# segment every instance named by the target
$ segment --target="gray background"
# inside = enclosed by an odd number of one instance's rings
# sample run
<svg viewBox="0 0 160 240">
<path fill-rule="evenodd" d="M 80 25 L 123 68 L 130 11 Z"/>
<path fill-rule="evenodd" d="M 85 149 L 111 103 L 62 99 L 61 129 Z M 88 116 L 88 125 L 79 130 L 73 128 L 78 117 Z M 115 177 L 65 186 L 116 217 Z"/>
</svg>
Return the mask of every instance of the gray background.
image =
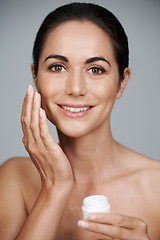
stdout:
<svg viewBox="0 0 160 240">
<path fill-rule="evenodd" d="M 117 100 L 112 114 L 111 123 L 113 135 L 118 141 L 132 149 L 155 159 L 160 160 L 160 126 L 159 128 L 160 119 L 159 95 L 160 87 L 160 0 L 101 0 L 99 1 L 85 1 L 88 2 L 97 3 L 107 8 L 115 14 L 121 22 L 127 33 L 130 45 L 130 66 L 132 71 L 132 75 L 124 94 L 120 100 Z M 47 14 L 58 6 L 74 1 L 62 0 L 57 1 L 49 0 L 1 0 L 0 3 L 0 94 L 0 164 L 12 156 L 28 156 L 24 148 L 21 140 L 23 136 L 20 123 L 21 108 L 23 100 L 28 84 L 33 84 L 33 82 L 30 70 L 30 65 L 32 61 L 32 48 L 36 33 L 42 21 Z M 54 127 L 50 125 L 51 130 L 57 141 L 56 131 Z"/>
</svg>

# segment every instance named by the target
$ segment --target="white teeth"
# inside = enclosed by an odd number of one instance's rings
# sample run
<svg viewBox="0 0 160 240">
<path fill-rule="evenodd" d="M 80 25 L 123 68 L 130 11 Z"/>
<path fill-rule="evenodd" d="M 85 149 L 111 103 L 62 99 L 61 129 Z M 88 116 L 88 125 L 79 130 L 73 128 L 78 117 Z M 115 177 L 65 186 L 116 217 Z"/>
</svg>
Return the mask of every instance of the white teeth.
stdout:
<svg viewBox="0 0 160 240">
<path fill-rule="evenodd" d="M 61 106 L 62 108 L 71 112 L 75 112 L 75 113 L 88 110 L 89 108 L 90 107 L 77 108 L 71 107 Z"/>
</svg>

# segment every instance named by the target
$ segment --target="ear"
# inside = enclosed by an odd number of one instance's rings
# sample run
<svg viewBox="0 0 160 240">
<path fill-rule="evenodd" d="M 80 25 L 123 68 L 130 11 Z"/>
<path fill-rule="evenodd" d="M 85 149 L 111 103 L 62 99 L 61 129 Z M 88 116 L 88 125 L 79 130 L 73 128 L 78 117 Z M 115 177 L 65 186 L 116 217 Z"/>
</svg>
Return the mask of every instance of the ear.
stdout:
<svg viewBox="0 0 160 240">
<path fill-rule="evenodd" d="M 34 63 L 31 64 L 31 69 L 32 75 L 34 79 L 36 85 L 36 79 L 37 81 L 36 77 L 34 73 Z"/>
<path fill-rule="evenodd" d="M 127 84 L 131 74 L 131 72 L 130 68 L 125 68 L 124 71 L 124 78 L 121 82 L 121 84 L 118 90 L 117 94 L 116 99 L 119 99 L 122 95 L 125 88 Z"/>
</svg>

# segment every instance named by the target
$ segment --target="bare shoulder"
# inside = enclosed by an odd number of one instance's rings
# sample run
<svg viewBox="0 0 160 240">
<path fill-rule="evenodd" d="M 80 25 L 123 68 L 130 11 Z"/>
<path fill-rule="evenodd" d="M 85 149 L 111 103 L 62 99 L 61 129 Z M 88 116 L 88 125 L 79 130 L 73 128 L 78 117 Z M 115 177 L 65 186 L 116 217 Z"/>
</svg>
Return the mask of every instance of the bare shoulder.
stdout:
<svg viewBox="0 0 160 240">
<path fill-rule="evenodd" d="M 41 187 L 41 183 L 40 176 L 36 168 L 30 159 L 31 158 L 21 157 L 15 157 L 8 160 L 3 164 L 0 167 L 0 186 L 3 186 L 3 192 L 4 190 L 13 188 L 16 189 L 22 193 L 24 202 L 27 206 L 28 203 L 31 199 L 33 195 L 35 195 L 39 194 L 39 191 Z M 13 193 L 15 192 L 14 190 Z"/>
<path fill-rule="evenodd" d="M 145 170 L 155 170 L 160 171 L 160 158 L 159 161 L 153 159 L 141 154 L 126 147 L 120 144 L 118 144 L 119 148 L 119 154 L 124 161 L 125 159 L 125 164 L 132 167 L 136 169 L 137 168 L 141 168 Z"/>
<path fill-rule="evenodd" d="M 9 180 L 12 180 L 12 182 L 19 180 L 25 179 L 27 178 L 31 180 L 32 180 L 33 176 L 38 175 L 35 167 L 30 159 L 31 158 L 21 157 L 16 157 L 12 158 L 3 163 L 0 167 L 0 171 L 1 181 L 5 181 L 9 182 Z M 23 182 L 19 182 L 20 185 Z"/>
<path fill-rule="evenodd" d="M 148 231 L 152 232 L 153 236 L 157 237 L 158 236 L 159 236 L 159 228 L 157 227 L 159 223 L 160 219 L 160 200 L 159 202 L 160 196 L 160 162 L 151 158 L 148 157 L 132 151 L 130 153 L 130 165 L 133 160 L 135 165 L 134 165 L 136 172 L 134 180 L 134 186 L 137 190 L 138 188 L 137 194 L 139 198 L 139 203 L 140 209 L 143 209 L 144 211 L 141 216 L 146 221 L 148 225 Z M 156 235 L 157 232 L 157 236 Z"/>
<path fill-rule="evenodd" d="M 160 162 L 151 158 L 145 156 L 139 155 L 138 159 L 142 162 L 141 165 L 142 179 L 142 183 L 143 181 L 144 186 L 148 187 L 148 191 L 152 192 L 153 195 L 152 196 L 156 198 L 154 199 L 160 199 L 160 166 Z M 159 200 L 158 202 L 160 203 Z M 160 204 L 159 205 L 160 207 Z"/>
<path fill-rule="evenodd" d="M 148 191 L 152 191 L 159 195 L 160 198 L 160 183 L 159 185 L 160 179 L 160 161 L 158 161 L 143 155 L 127 148 L 123 146 L 121 146 L 121 148 L 123 152 L 123 157 L 124 155 L 126 160 L 125 163 L 131 171 L 136 172 L 138 177 L 141 181 L 141 182 L 144 186 L 144 187 L 148 188 Z"/>
<path fill-rule="evenodd" d="M 135 163 L 135 166 L 138 168 L 148 176 L 146 177 L 152 177 L 150 178 L 156 179 L 158 177 L 160 180 L 160 161 L 158 161 L 148 157 L 136 152 L 130 150 L 131 152 L 131 157 L 132 161 L 136 162 Z"/>
<path fill-rule="evenodd" d="M 0 167 L 0 213 L 1 211 L 0 218 L 0 234 L 3 239 L 15 239 L 19 231 L 23 225 L 28 215 L 26 205 L 27 202 L 25 198 L 27 197 L 26 190 L 23 189 L 33 189 L 37 184 L 33 177 L 38 178 L 38 174 L 33 164 L 29 158 L 17 157 L 19 158 L 14 158 L 10 159 L 4 163 Z M 10 230 L 8 233 L 8 228 Z"/>
<path fill-rule="evenodd" d="M 158 193 L 160 197 L 160 184 L 159 186 L 160 178 L 160 162 L 151 158 L 144 156 L 140 154 L 137 154 L 137 161 L 141 162 L 140 163 L 140 172 L 142 173 L 143 181 L 144 184 L 148 184 L 149 187 L 150 185 L 150 191 L 155 190 L 157 195 Z"/>
<path fill-rule="evenodd" d="M 0 171 L 9 171 L 9 173 L 12 168 L 12 171 L 10 172 L 13 172 L 13 170 L 17 170 L 21 168 L 21 171 L 24 166 L 26 167 L 28 164 L 28 166 L 31 165 L 31 160 L 29 158 L 25 157 L 14 157 L 12 158 L 11 158 L 4 162 L 0 167 Z"/>
</svg>

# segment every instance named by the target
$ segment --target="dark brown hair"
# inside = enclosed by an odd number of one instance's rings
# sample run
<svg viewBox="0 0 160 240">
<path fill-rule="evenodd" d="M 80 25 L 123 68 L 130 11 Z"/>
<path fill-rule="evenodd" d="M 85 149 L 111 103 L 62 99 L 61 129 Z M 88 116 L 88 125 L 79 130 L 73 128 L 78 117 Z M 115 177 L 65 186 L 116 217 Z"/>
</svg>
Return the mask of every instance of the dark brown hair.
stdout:
<svg viewBox="0 0 160 240">
<path fill-rule="evenodd" d="M 75 3 L 68 4 L 60 7 L 50 13 L 44 20 L 38 32 L 34 43 L 33 52 L 34 73 L 36 77 L 38 73 L 38 68 L 39 60 L 45 41 L 50 31 L 51 31 L 56 27 L 62 23 L 73 20 L 84 21 L 91 21 L 102 29 L 110 36 L 113 46 L 115 58 L 117 62 L 119 69 L 119 84 L 123 80 L 124 76 L 123 77 L 124 69 L 128 67 L 129 61 L 129 57 L 128 40 L 124 29 L 121 24 L 115 16 L 108 10 L 98 5 L 93 4 L 89 3 L 79 3 L 75 2 Z"/>
</svg>

